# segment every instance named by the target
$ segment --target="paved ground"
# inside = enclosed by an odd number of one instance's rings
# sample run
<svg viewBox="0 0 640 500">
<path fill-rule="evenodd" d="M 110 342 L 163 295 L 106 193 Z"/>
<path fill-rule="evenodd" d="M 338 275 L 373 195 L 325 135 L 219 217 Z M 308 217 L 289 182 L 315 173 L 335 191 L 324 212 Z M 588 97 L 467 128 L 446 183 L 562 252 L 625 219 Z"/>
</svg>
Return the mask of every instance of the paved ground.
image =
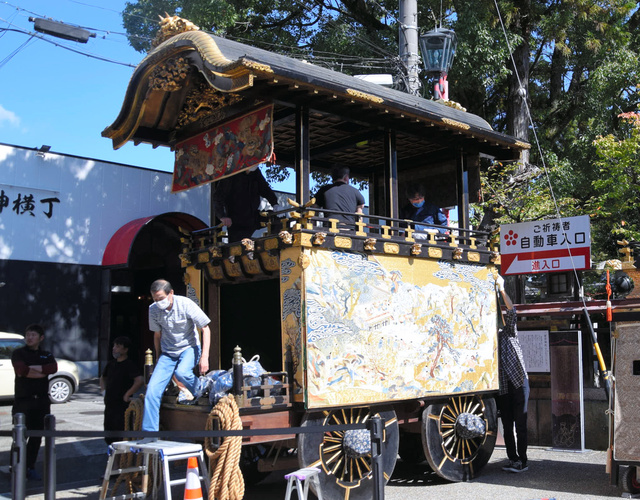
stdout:
<svg viewBox="0 0 640 500">
<path fill-rule="evenodd" d="M 399 461 L 392 477 L 385 489 L 385 500 L 418 500 L 436 498 L 451 500 L 529 500 L 545 498 L 560 500 L 587 500 L 621 498 L 622 489 L 609 485 L 609 477 L 605 472 L 606 453 L 597 451 L 589 451 L 582 453 L 557 452 L 542 448 L 531 448 L 530 453 L 530 470 L 521 474 L 505 473 L 500 468 L 506 457 L 504 450 L 498 447 L 480 477 L 468 483 L 447 483 L 423 466 L 409 465 Z M 88 439 L 64 438 L 56 441 L 57 470 L 57 499 L 98 499 L 100 480 L 106 463 L 106 446 L 101 439 Z M 101 430 L 103 406 L 96 381 L 84 382 L 80 392 L 69 403 L 52 406 L 59 430 Z M 285 492 L 284 472 L 273 473 L 258 485 L 247 485 L 245 500 L 283 500 Z M 11 498 L 10 477 L 8 467 L 11 438 L 0 437 L 0 498 Z M 11 429 L 11 406 L 3 403 L 0 407 L 0 430 Z M 44 499 L 42 482 L 28 482 L 27 495 L 30 500 Z M 183 487 L 175 486 L 173 492 L 174 498 L 183 498 Z M 41 470 L 42 462 L 36 466 Z"/>
</svg>

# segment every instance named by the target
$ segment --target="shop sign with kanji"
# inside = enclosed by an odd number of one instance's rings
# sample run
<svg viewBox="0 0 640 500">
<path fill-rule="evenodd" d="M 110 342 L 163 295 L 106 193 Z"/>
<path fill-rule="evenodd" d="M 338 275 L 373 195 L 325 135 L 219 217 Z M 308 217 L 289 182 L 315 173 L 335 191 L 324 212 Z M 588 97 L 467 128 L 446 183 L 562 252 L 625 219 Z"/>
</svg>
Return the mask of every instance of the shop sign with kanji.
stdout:
<svg viewBox="0 0 640 500">
<path fill-rule="evenodd" d="M 574 217 L 503 225 L 500 230 L 501 273 L 506 275 L 548 273 L 574 270 L 585 270 L 591 268 L 590 247 L 591 243 L 590 234 L 590 218 L 586 215 Z"/>
</svg>

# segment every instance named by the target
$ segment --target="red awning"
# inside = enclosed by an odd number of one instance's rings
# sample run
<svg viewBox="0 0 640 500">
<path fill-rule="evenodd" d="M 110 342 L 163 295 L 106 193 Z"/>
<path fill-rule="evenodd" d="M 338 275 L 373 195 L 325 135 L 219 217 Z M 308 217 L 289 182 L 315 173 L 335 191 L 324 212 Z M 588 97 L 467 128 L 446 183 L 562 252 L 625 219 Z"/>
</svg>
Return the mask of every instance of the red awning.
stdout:
<svg viewBox="0 0 640 500">
<path fill-rule="evenodd" d="M 171 212 L 163 214 L 136 219 L 129 222 L 118 229 L 110 239 L 104 251 L 102 262 L 102 266 L 112 266 L 127 265 L 129 261 L 130 252 L 136 237 L 144 226 L 155 220 L 160 220 L 188 231 L 192 231 L 207 228 L 206 224 L 199 219 L 191 215 L 177 212 Z"/>
</svg>

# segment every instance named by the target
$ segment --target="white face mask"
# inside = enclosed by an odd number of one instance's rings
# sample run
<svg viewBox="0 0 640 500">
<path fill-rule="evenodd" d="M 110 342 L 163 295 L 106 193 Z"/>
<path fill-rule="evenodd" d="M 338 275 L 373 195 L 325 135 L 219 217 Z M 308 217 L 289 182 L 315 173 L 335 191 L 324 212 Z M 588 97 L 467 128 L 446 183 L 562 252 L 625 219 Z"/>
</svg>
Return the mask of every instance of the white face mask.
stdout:
<svg viewBox="0 0 640 500">
<path fill-rule="evenodd" d="M 156 305 L 162 310 L 166 310 L 170 305 L 170 301 L 168 297 L 165 297 L 165 298 L 161 300 L 156 302 Z"/>
</svg>

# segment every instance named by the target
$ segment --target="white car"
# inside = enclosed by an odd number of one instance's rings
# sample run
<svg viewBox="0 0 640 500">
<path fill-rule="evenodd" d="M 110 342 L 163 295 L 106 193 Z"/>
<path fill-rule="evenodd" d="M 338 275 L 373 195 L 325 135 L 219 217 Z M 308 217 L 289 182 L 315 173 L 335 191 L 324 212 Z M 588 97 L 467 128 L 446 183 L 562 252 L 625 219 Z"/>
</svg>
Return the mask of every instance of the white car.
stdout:
<svg viewBox="0 0 640 500">
<path fill-rule="evenodd" d="M 24 336 L 12 333 L 0 332 L 0 400 L 12 400 L 14 397 L 14 386 L 15 374 L 11 361 L 12 351 L 25 345 Z M 56 358 L 58 369 L 56 373 L 49 375 L 49 398 L 52 403 L 63 403 L 69 400 L 69 399 L 77 389 L 79 384 L 79 373 L 77 365 L 71 361 Z"/>
</svg>

